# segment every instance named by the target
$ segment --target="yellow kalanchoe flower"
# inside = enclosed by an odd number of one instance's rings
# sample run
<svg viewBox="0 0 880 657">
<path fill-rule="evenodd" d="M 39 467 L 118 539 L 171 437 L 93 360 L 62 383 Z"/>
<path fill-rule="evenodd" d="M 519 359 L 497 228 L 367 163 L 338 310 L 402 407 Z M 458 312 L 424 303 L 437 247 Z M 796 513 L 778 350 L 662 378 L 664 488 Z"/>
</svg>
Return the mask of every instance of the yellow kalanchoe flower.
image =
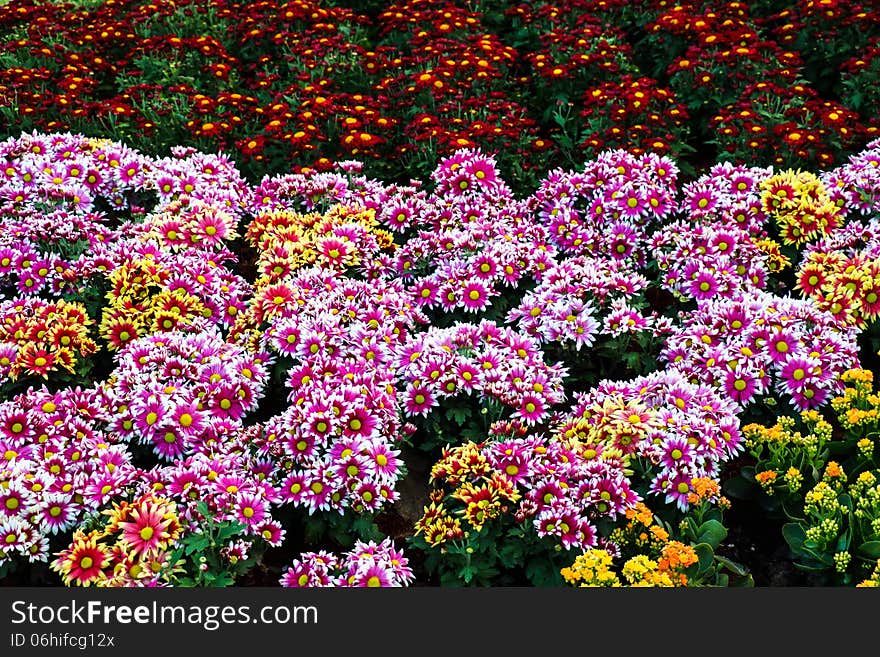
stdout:
<svg viewBox="0 0 880 657">
<path fill-rule="evenodd" d="M 607 551 L 600 549 L 591 549 L 578 556 L 570 567 L 562 568 L 560 572 L 567 583 L 581 587 L 617 587 L 621 586 L 619 578 L 611 569 L 613 558 Z"/>
</svg>

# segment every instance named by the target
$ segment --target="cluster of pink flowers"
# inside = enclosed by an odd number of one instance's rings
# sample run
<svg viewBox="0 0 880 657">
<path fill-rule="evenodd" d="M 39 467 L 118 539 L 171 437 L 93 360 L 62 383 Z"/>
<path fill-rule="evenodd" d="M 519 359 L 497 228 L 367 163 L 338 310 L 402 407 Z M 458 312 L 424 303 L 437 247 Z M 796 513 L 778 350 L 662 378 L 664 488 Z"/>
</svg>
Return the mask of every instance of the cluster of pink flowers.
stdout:
<svg viewBox="0 0 880 657">
<path fill-rule="evenodd" d="M 647 243 L 650 230 L 678 209 L 676 185 L 679 171 L 672 159 L 651 153 L 637 157 L 621 149 L 603 152 L 585 164 L 582 171 L 552 170 L 540 184 L 532 199 L 540 221 L 554 244 L 569 255 L 592 255 L 630 261 L 638 266 L 645 264 Z"/>
<path fill-rule="evenodd" d="M 86 519 L 121 499 L 154 494 L 174 503 L 181 533 L 198 530 L 202 501 L 215 519 L 242 522 L 247 537 L 227 545 L 229 558 L 246 556 L 254 537 L 281 546 L 287 530 L 272 514 L 286 504 L 314 513 L 378 512 L 399 499 L 398 482 L 405 472 L 401 442 L 421 421 L 459 395 L 470 395 L 491 419 L 486 442 L 446 449 L 431 478 L 460 486 L 452 495 L 478 532 L 490 505 L 569 547 L 590 548 L 600 543 L 598 526 L 635 506 L 644 490 L 686 510 L 693 478 L 712 477 L 742 449 L 738 416 L 752 401 L 771 394 L 801 410 L 820 407 L 839 391 L 839 374 L 858 365 L 857 332 L 880 314 L 880 220 L 880 141 L 821 178 L 829 199 L 849 220 L 810 235 L 797 276 L 802 300 L 768 292 L 773 275 L 789 264 L 768 225 L 804 229 L 796 212 L 780 223 L 773 206 L 790 178 L 803 196 L 821 185 L 773 171 L 723 163 L 679 189 L 676 164 L 665 156 L 607 151 L 577 172 L 550 171 L 533 195 L 518 200 L 500 175 L 494 157 L 470 147 L 443 159 L 427 184 L 388 185 L 362 177 L 360 162 L 339 162 L 334 171 L 281 174 L 249 186 L 229 159 L 180 147 L 160 160 L 121 145 L 74 135 L 32 135 L 0 143 L 0 373 L 6 386 L 27 385 L 26 377 L 79 376 L 103 347 L 114 353 L 108 378 L 84 389 L 32 388 L 0 404 L 0 565 L 15 557 L 46 561 L 51 536 L 79 528 Z M 284 573 L 283 586 L 405 586 L 413 579 L 407 561 L 388 539 L 380 544 L 358 542 L 347 554 L 305 553 Z M 548 362 L 547 353 L 573 355 L 624 333 L 665 339 L 659 358 L 666 370 L 627 381 L 603 380 L 563 411 L 571 362 Z M 433 533 L 462 521 L 433 505 L 421 525 Z M 657 298 L 658 286 L 696 307 L 674 318 Z M 256 252 L 252 261 L 238 262 L 230 244 L 241 235 Z"/>
<path fill-rule="evenodd" d="M 707 300 L 682 319 L 681 325 L 668 337 L 661 356 L 671 370 L 680 373 L 690 380 L 716 387 L 742 407 L 762 395 L 773 392 L 789 400 L 798 409 L 816 408 L 842 389 L 838 378 L 844 371 L 858 365 L 857 331 L 840 325 L 831 313 L 821 310 L 811 301 L 776 296 L 766 292 L 755 291 L 730 299 Z"/>
<path fill-rule="evenodd" d="M 765 224 L 767 217 L 761 203 L 760 183 L 774 174 L 772 168 L 750 167 L 723 162 L 713 165 L 705 174 L 682 186 L 682 198 L 679 207 L 684 216 L 694 223 L 708 222 L 714 227 L 724 227 L 737 226 L 754 236 L 766 236 Z"/>
<path fill-rule="evenodd" d="M 565 435 L 574 434 L 600 455 L 606 452 L 618 453 L 626 463 L 637 456 L 646 466 L 650 493 L 664 495 L 667 502 L 673 502 L 683 509 L 687 509 L 691 478 L 716 477 L 722 464 L 742 450 L 739 415 L 740 407 L 715 388 L 700 382 L 692 382 L 675 370 L 654 373 L 628 381 L 603 381 L 591 391 L 577 395 L 577 404 L 564 418 L 560 430 Z"/>
<path fill-rule="evenodd" d="M 47 561 L 49 554 L 49 537 L 77 527 L 87 515 L 98 511 L 112 500 L 124 494 L 138 480 L 139 472 L 132 463 L 129 451 L 109 426 L 113 421 L 113 404 L 100 387 L 90 389 L 68 388 L 52 394 L 44 388 L 30 390 L 8 401 L 0 402 L 0 566 L 18 555 L 32 561 Z"/>
<path fill-rule="evenodd" d="M 383 218 L 399 230 L 406 228 L 415 232 L 398 251 L 394 261 L 396 272 L 409 286 L 417 303 L 425 308 L 441 308 L 445 313 L 460 310 L 470 313 L 484 312 L 490 308 L 493 300 L 528 276 L 538 277 L 552 263 L 556 248 L 548 242 L 546 229 L 534 221 L 529 200 L 517 200 L 499 176 L 493 158 L 483 154 L 477 149 L 464 149 L 443 160 L 431 176 L 435 187 L 431 196 L 417 195 L 402 197 L 383 212 Z"/>
<path fill-rule="evenodd" d="M 374 510 L 398 497 L 394 486 L 402 471 L 396 444 L 401 432 L 400 408 L 396 392 L 394 363 L 417 319 L 410 307 L 409 298 L 399 281 L 358 281 L 326 269 L 307 268 L 286 279 L 292 297 L 281 306 L 261 339 L 285 361 L 289 406 L 265 422 L 266 448 L 277 462 L 283 501 L 307 508 L 310 513 L 320 510 Z"/>
<path fill-rule="evenodd" d="M 820 178 L 835 204 L 850 213 L 866 216 L 880 211 L 880 139 L 875 139 L 868 143 L 862 151 L 849 157 L 846 163 L 838 167 L 821 173 Z"/>
<path fill-rule="evenodd" d="M 290 588 L 347 587 L 406 587 L 413 581 L 414 575 L 403 552 L 397 549 L 389 537 L 379 543 L 373 542 L 356 541 L 352 549 L 344 553 L 341 557 L 328 551 L 310 552 L 303 553 L 286 568 L 280 580 L 281 586 Z"/>
<path fill-rule="evenodd" d="M 491 401 L 515 408 L 511 416 L 527 424 L 535 424 L 547 418 L 551 407 L 566 399 L 562 381 L 567 371 L 561 364 L 547 365 L 543 360 L 543 355 L 533 338 L 515 330 L 484 320 L 479 325 L 460 323 L 446 329 L 433 327 L 414 336 L 401 350 L 395 365 L 398 378 L 405 386 L 403 408 L 408 416 L 426 415 L 444 399 L 463 393 L 476 394 L 482 404 Z"/>
<path fill-rule="evenodd" d="M 704 220 L 698 223 L 687 220 L 678 220 L 668 224 L 654 235 L 651 244 L 658 266 L 662 272 L 662 285 L 682 299 L 690 298 L 699 301 L 722 297 L 727 298 L 736 297 L 747 291 L 765 289 L 770 263 L 769 256 L 745 229 L 737 225 L 713 224 Z"/>
<path fill-rule="evenodd" d="M 177 503 L 182 523 L 186 531 L 191 531 L 205 521 L 197 507 L 197 503 L 203 502 L 214 521 L 228 520 L 243 524 L 245 536 L 261 539 L 271 546 L 282 545 L 287 531 L 271 514 L 273 505 L 281 505 L 282 498 L 273 482 L 275 463 L 261 453 L 262 440 L 258 424 L 247 429 L 230 430 L 219 439 L 196 446 L 189 453 L 170 464 L 157 466 L 140 472 L 136 490 L 141 495 L 155 490 Z M 243 551 L 230 544 L 229 550 L 237 551 L 237 557 L 244 558 Z"/>
<path fill-rule="evenodd" d="M 543 272 L 537 285 L 525 294 L 520 304 L 508 312 L 506 320 L 541 342 L 571 342 L 577 350 L 591 346 L 599 335 L 615 336 L 624 333 L 647 331 L 660 335 L 669 329 L 669 322 L 653 312 L 646 315 L 639 309 L 640 296 L 648 286 L 648 279 L 642 274 L 633 270 L 625 261 L 599 257 L 577 256 L 554 262 Z M 598 316 L 601 311 L 605 317 Z"/>
<path fill-rule="evenodd" d="M 538 536 L 556 538 L 564 548 L 588 549 L 596 546 L 598 538 L 596 523 L 601 517 L 614 518 L 640 499 L 625 473 L 625 462 L 616 455 L 603 455 L 598 451 L 574 441 L 557 437 L 531 436 L 514 437 L 519 432 L 515 425 L 495 429 L 508 432 L 508 437 L 502 435 L 488 443 L 481 451 L 491 469 L 504 475 L 506 480 L 520 491 L 522 496 L 514 514 L 517 521 L 531 524 Z M 455 473 L 434 469 L 432 476 L 444 477 Z"/>
<path fill-rule="evenodd" d="M 111 210 L 130 209 L 134 204 L 132 200 L 140 184 L 141 161 L 144 156 L 123 144 L 66 133 L 47 135 L 34 132 L 0 142 L 0 197 L 3 210 L 16 210 L 19 216 L 31 216 L 41 222 L 46 233 L 64 238 L 76 235 L 79 227 L 72 223 L 55 222 L 60 216 L 45 213 L 46 206 L 76 214 L 83 214 L 96 211 L 96 201 L 99 197 L 108 204 Z M 39 220 L 41 210 L 45 216 Z"/>
<path fill-rule="evenodd" d="M 105 388 L 113 414 L 113 428 L 125 440 L 147 445 L 163 460 L 177 460 L 192 452 L 199 446 L 222 442 L 227 434 L 241 428 L 243 415 L 255 409 L 266 385 L 271 357 L 267 354 L 254 354 L 224 340 L 218 332 L 206 329 L 199 332 L 172 331 L 140 338 L 128 344 L 118 355 L 118 364 Z"/>
</svg>

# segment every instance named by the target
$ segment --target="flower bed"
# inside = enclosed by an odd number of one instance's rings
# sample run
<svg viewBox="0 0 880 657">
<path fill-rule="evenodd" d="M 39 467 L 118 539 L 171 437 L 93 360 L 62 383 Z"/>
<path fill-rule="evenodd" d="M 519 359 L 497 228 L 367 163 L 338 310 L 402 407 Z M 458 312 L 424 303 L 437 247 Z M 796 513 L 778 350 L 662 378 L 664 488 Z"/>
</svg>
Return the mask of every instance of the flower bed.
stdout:
<svg viewBox="0 0 880 657">
<path fill-rule="evenodd" d="M 773 14 L 760 3 L 650 4 L 636 12 L 628 3 L 446 3 L 265 3 L 18 4 L 1 7 L 0 89 L 10 125 L 0 147 L 0 573 L 3 583 L 92 586 L 357 586 L 526 585 L 723 586 L 768 584 L 763 562 L 749 554 L 746 516 L 761 513 L 763 539 L 810 585 L 880 585 L 880 453 L 872 370 L 878 366 L 880 139 L 855 90 L 870 83 L 870 38 L 862 62 L 847 30 L 874 15 L 834 15 L 836 29 L 821 43 L 792 39 L 791 24 L 810 35 L 822 22 L 809 2 Z M 838 68 L 816 70 L 823 57 Z"/>
</svg>

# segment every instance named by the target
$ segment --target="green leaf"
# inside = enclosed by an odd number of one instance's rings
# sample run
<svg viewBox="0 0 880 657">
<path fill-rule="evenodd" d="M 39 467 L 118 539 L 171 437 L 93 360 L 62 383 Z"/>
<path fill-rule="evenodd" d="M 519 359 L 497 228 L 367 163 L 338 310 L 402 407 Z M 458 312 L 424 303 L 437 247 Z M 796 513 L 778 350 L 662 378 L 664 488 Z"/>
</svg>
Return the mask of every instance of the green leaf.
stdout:
<svg viewBox="0 0 880 657">
<path fill-rule="evenodd" d="M 783 537 L 788 544 L 791 550 L 795 553 L 800 553 L 806 540 L 806 535 L 805 531 L 801 525 L 797 523 L 787 523 L 782 528 L 782 533 Z"/>
<path fill-rule="evenodd" d="M 747 576 L 748 572 L 747 568 L 740 564 L 720 555 L 715 555 L 716 561 L 729 570 L 741 577 Z"/>
<path fill-rule="evenodd" d="M 828 570 L 829 566 L 822 563 L 807 563 L 795 561 L 794 566 L 800 570 L 812 572 L 822 572 Z"/>
<path fill-rule="evenodd" d="M 544 586 L 561 584 L 561 576 L 558 571 L 550 561 L 535 556 L 526 566 L 525 572 L 526 576 L 533 585 L 538 586 Z"/>
<path fill-rule="evenodd" d="M 706 543 L 700 543 L 694 546 L 694 550 L 698 557 L 698 575 L 702 575 L 710 571 L 714 565 L 715 557 L 713 547 Z"/>
<path fill-rule="evenodd" d="M 502 566 L 509 569 L 521 565 L 523 555 L 520 541 L 512 540 L 503 543 L 498 553 L 498 558 Z"/>
<path fill-rule="evenodd" d="M 458 406 L 449 408 L 446 414 L 448 419 L 460 426 L 464 425 L 469 417 L 471 416 L 471 410 L 466 406 Z"/>
<path fill-rule="evenodd" d="M 186 555 L 190 555 L 198 551 L 202 551 L 206 550 L 209 544 L 209 537 L 200 534 L 199 536 L 192 538 L 186 545 L 184 549 Z"/>
<path fill-rule="evenodd" d="M 712 519 L 705 522 L 697 528 L 695 533 L 697 542 L 709 544 L 713 549 L 717 549 L 721 542 L 726 538 L 728 531 L 721 523 L 716 520 Z"/>
<path fill-rule="evenodd" d="M 242 523 L 230 522 L 220 526 L 217 537 L 219 541 L 225 541 L 228 539 L 241 533 L 246 528 Z"/>
<path fill-rule="evenodd" d="M 858 546 L 857 551 L 858 554 L 871 560 L 880 559 L 880 540 L 874 540 L 865 542 Z"/>
<path fill-rule="evenodd" d="M 722 487 L 726 495 L 732 498 L 744 500 L 751 500 L 757 498 L 760 491 L 759 487 L 754 482 L 749 480 L 744 476 L 736 476 L 725 481 Z"/>
<path fill-rule="evenodd" d="M 751 574 L 750 574 L 737 583 L 737 587 L 754 587 L 755 585 L 754 580 Z"/>
</svg>

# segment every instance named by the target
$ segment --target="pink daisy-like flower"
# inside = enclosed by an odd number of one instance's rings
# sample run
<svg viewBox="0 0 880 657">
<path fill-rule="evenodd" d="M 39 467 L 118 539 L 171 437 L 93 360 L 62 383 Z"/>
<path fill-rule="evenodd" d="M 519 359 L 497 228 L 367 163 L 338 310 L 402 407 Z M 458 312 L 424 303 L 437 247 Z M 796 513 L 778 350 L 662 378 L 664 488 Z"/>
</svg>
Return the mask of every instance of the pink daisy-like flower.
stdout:
<svg viewBox="0 0 880 657">
<path fill-rule="evenodd" d="M 782 363 L 791 357 L 797 348 L 797 342 L 794 336 L 790 331 L 783 329 L 768 336 L 766 343 L 767 350 L 773 363 Z"/>
<path fill-rule="evenodd" d="M 183 434 L 188 434 L 197 435 L 205 428 L 205 418 L 195 402 L 190 402 L 179 404 L 173 411 L 171 415 L 171 420 L 176 430 Z"/>
<path fill-rule="evenodd" d="M 679 470 L 692 464 L 694 456 L 694 448 L 684 436 L 672 436 L 664 441 L 660 447 L 661 452 L 660 461 L 661 466 L 669 470 Z"/>
<path fill-rule="evenodd" d="M 825 402 L 829 394 L 829 389 L 820 387 L 814 382 L 810 382 L 799 389 L 791 392 L 793 402 L 799 410 L 807 410 L 819 407 Z"/>
<path fill-rule="evenodd" d="M 299 504 L 302 502 L 306 494 L 307 482 L 307 474 L 303 471 L 295 470 L 290 472 L 280 486 L 280 491 L 283 501 L 288 503 Z"/>
<path fill-rule="evenodd" d="M 360 571 L 356 574 L 349 577 L 347 581 L 349 586 L 356 587 L 392 587 L 392 581 L 386 568 L 378 564 L 374 564 Z"/>
<path fill-rule="evenodd" d="M 589 500 L 599 513 L 613 517 L 624 512 L 626 508 L 635 501 L 635 497 L 623 479 L 604 477 L 596 481 L 586 484 L 583 491 L 579 491 L 582 496 L 588 492 Z"/>
<path fill-rule="evenodd" d="M 166 244 L 170 246 L 180 246 L 188 244 L 188 234 L 183 227 L 179 220 L 172 218 L 168 218 L 163 221 L 155 225 L 155 230 L 157 230 Z"/>
<path fill-rule="evenodd" d="M 791 394 L 802 391 L 809 385 L 815 381 L 814 371 L 822 365 L 819 359 L 799 356 L 795 356 L 789 358 L 782 366 L 779 373 L 783 384 L 787 391 Z"/>
<path fill-rule="evenodd" d="M 15 516 L 23 513 L 28 503 L 26 499 L 27 495 L 26 491 L 21 489 L 14 480 L 5 488 L 0 488 L 0 516 Z"/>
<path fill-rule="evenodd" d="M 306 486 L 302 498 L 302 503 L 307 509 L 310 515 L 316 511 L 321 510 L 327 511 L 331 508 L 331 498 L 337 487 L 337 482 L 332 474 L 330 470 L 320 470 L 316 472 L 310 472 L 307 476 Z"/>
<path fill-rule="evenodd" d="M 439 289 L 439 285 L 431 279 L 426 278 L 421 280 L 414 286 L 413 295 L 416 302 L 420 305 L 430 306 L 437 302 Z"/>
<path fill-rule="evenodd" d="M 370 481 L 358 483 L 351 493 L 353 501 L 352 506 L 356 511 L 369 510 L 377 510 L 384 504 L 386 500 L 381 494 L 378 487 Z"/>
<path fill-rule="evenodd" d="M 693 297 L 698 300 L 712 299 L 718 294 L 719 288 L 719 283 L 713 274 L 703 268 L 689 284 L 688 290 Z"/>
<path fill-rule="evenodd" d="M 153 448 L 155 453 L 162 458 L 169 460 L 173 460 L 184 454 L 186 450 L 186 441 L 181 429 L 168 425 L 163 425 L 152 437 Z"/>
<path fill-rule="evenodd" d="M 619 260 L 629 257 L 633 252 L 635 248 L 637 240 L 637 236 L 635 231 L 632 226 L 624 223 L 616 223 L 608 228 L 610 236 L 609 243 L 611 257 Z"/>
<path fill-rule="evenodd" d="M 334 572 L 339 568 L 339 558 L 329 552 L 321 551 L 302 553 L 285 571 L 280 580 L 281 587 L 301 588 L 306 587 L 322 587 L 333 586 L 335 582 Z"/>
<path fill-rule="evenodd" d="M 475 389 L 480 384 L 481 376 L 480 369 L 469 362 L 464 362 L 456 368 L 457 383 L 459 387 L 467 391 Z"/>
<path fill-rule="evenodd" d="M 278 521 L 271 519 L 260 524 L 256 528 L 256 534 L 266 541 L 269 546 L 276 547 L 280 546 L 284 541 L 286 535 L 286 531 Z"/>
<path fill-rule="evenodd" d="M 160 424 L 167 412 L 163 404 L 158 400 L 151 396 L 144 404 L 138 404 L 134 425 L 137 431 L 144 437 L 149 439 L 158 431 Z"/>
<path fill-rule="evenodd" d="M 719 202 L 718 192 L 712 185 L 701 183 L 695 183 L 687 190 L 685 203 L 688 210 L 695 215 L 702 216 L 712 211 Z"/>
<path fill-rule="evenodd" d="M 253 493 L 241 493 L 236 498 L 232 512 L 230 514 L 230 519 L 235 520 L 251 528 L 254 528 L 264 522 L 268 515 L 268 502 L 260 495 Z"/>
<path fill-rule="evenodd" d="M 414 214 L 413 209 L 405 203 L 393 203 L 383 208 L 382 215 L 386 223 L 392 230 L 399 231 L 403 231 L 409 226 Z"/>
<path fill-rule="evenodd" d="M 368 437 L 372 435 L 378 424 L 375 416 L 366 408 L 362 407 L 358 407 L 353 409 L 349 415 L 348 419 L 344 421 L 343 435 L 350 437 Z"/>
<path fill-rule="evenodd" d="M 757 381 L 755 376 L 743 368 L 739 367 L 733 369 L 728 371 L 725 376 L 724 385 L 725 392 L 733 399 L 741 404 L 745 404 L 753 398 L 756 392 L 757 386 Z"/>
<path fill-rule="evenodd" d="M 461 288 L 451 283 L 447 282 L 440 286 L 437 292 L 437 298 L 441 305 L 444 311 L 451 312 L 455 310 L 459 305 L 461 301 Z"/>
<path fill-rule="evenodd" d="M 689 505 L 688 496 L 691 492 L 691 483 L 692 475 L 687 472 L 681 472 L 670 478 L 668 476 L 665 480 L 664 492 L 666 493 L 665 501 L 668 503 L 675 503 L 677 507 L 683 511 L 687 510 Z"/>
<path fill-rule="evenodd" d="M 640 187 L 633 185 L 626 185 L 625 189 L 621 189 L 616 197 L 617 205 L 623 217 L 632 219 L 636 219 L 642 216 L 646 209 L 647 199 L 644 193 Z"/>
<path fill-rule="evenodd" d="M 297 431 L 288 434 L 284 443 L 287 452 L 296 458 L 301 462 L 316 453 L 316 436 L 314 432 L 306 431 Z"/>
<path fill-rule="evenodd" d="M 533 425 L 544 417 L 545 413 L 545 407 L 544 400 L 536 395 L 527 394 L 522 397 L 520 404 L 514 416 L 521 418 L 526 425 Z"/>
<path fill-rule="evenodd" d="M 56 534 L 72 528 L 76 521 L 78 512 L 77 505 L 73 504 L 70 493 L 56 492 L 44 493 L 44 495 L 33 511 L 40 528 L 40 533 L 47 533 Z"/>
<path fill-rule="evenodd" d="M 435 397 L 427 387 L 411 385 L 407 388 L 404 404 L 405 411 L 410 415 L 420 415 L 427 416 L 432 407 L 437 404 Z"/>
<path fill-rule="evenodd" d="M 318 251 L 324 260 L 330 265 L 334 267 L 341 267 L 345 265 L 346 258 L 348 257 L 350 248 L 349 244 L 342 240 L 330 237 L 322 240 L 318 247 Z"/>
<path fill-rule="evenodd" d="M 169 175 L 160 175 L 155 182 L 156 189 L 159 194 L 160 200 L 164 201 L 168 200 L 177 193 L 175 178 Z"/>
<path fill-rule="evenodd" d="M 375 442 L 366 450 L 376 472 L 385 477 L 392 478 L 396 478 L 400 467 L 399 454 L 399 450 L 394 450 L 384 443 Z"/>
</svg>

